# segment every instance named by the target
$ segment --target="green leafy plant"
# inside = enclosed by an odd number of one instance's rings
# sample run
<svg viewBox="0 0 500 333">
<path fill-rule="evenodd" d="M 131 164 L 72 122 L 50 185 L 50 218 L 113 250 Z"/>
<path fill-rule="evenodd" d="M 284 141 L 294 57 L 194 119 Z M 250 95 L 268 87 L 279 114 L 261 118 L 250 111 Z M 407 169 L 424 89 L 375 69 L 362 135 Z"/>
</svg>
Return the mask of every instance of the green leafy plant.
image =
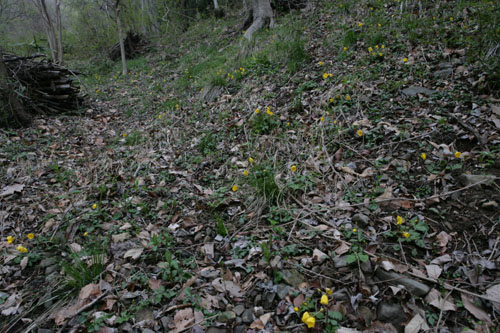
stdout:
<svg viewBox="0 0 500 333">
<path fill-rule="evenodd" d="M 79 253 L 71 252 L 69 261 L 62 261 L 61 265 L 67 277 L 65 282 L 68 287 L 78 290 L 90 283 L 96 282 L 97 280 L 104 271 L 105 267 L 106 255 L 102 247 L 96 247 L 98 248 L 91 249 L 89 255 L 85 255 L 86 250 Z"/>
<path fill-rule="evenodd" d="M 263 195 L 268 202 L 272 202 L 276 201 L 280 193 L 280 191 L 274 177 L 274 169 L 271 164 L 263 163 L 262 164 L 258 164 L 252 167 L 251 171 L 248 177 L 248 183 L 257 190 L 259 194 Z"/>
</svg>

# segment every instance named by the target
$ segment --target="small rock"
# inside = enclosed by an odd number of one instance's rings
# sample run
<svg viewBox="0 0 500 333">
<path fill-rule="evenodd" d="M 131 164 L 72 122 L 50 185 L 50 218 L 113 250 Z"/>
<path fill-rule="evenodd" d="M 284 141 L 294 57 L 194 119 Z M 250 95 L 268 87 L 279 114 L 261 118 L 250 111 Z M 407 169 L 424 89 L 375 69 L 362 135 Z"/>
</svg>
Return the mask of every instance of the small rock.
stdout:
<svg viewBox="0 0 500 333">
<path fill-rule="evenodd" d="M 360 213 L 353 215 L 351 221 L 361 227 L 365 227 L 369 225 L 370 219 L 367 215 Z"/>
<path fill-rule="evenodd" d="M 341 289 L 334 292 L 332 295 L 335 301 L 344 302 L 350 302 L 350 298 L 348 294 L 345 289 Z"/>
<path fill-rule="evenodd" d="M 223 323 L 228 323 L 235 319 L 236 318 L 236 314 L 232 311 L 227 311 L 222 313 L 217 316 L 217 321 Z"/>
<path fill-rule="evenodd" d="M 283 284 L 278 284 L 277 287 L 277 293 L 278 297 L 282 300 L 288 295 L 291 288 L 287 285 Z"/>
<path fill-rule="evenodd" d="M 239 316 L 245 311 L 245 307 L 243 305 L 239 304 L 240 305 L 235 306 L 233 310 L 237 316 Z"/>
<path fill-rule="evenodd" d="M 251 309 L 248 309 L 244 311 L 241 317 L 243 322 L 244 323 L 249 324 L 253 322 L 254 321 L 254 317 L 253 313 Z"/>
<path fill-rule="evenodd" d="M 262 307 L 257 307 L 257 306 L 253 308 L 253 313 L 254 311 L 255 316 L 259 317 L 264 314 L 264 308 Z"/>
<path fill-rule="evenodd" d="M 133 330 L 133 329 L 130 323 L 127 322 L 125 323 L 120 326 L 119 327 L 119 331 L 122 332 L 122 331 L 125 332 L 132 332 Z"/>
<path fill-rule="evenodd" d="M 496 177 L 492 175 L 477 175 L 467 174 L 463 174 L 458 177 L 458 179 L 464 186 L 481 185 L 491 185 L 495 182 Z"/>
<path fill-rule="evenodd" d="M 363 319 L 365 327 L 370 327 L 373 319 L 373 314 L 372 310 L 365 306 L 360 306 L 357 311 L 358 315 Z"/>
<path fill-rule="evenodd" d="M 240 326 L 236 326 L 233 331 L 235 333 L 245 333 L 246 331 L 246 326 L 242 325 L 238 325 Z"/>
<path fill-rule="evenodd" d="M 404 310 L 400 304 L 395 304 L 382 301 L 377 305 L 377 319 L 382 322 L 386 323 L 390 323 L 397 327 L 406 320 L 406 316 Z"/>
<path fill-rule="evenodd" d="M 333 260 L 335 268 L 338 268 L 347 267 L 347 262 L 346 260 L 347 256 L 342 256 L 340 257 L 336 256 L 331 260 Z"/>
<path fill-rule="evenodd" d="M 439 70 L 433 73 L 433 74 L 435 77 L 439 77 L 444 78 L 449 76 L 454 73 L 452 68 L 447 68 L 445 69 Z"/>
<path fill-rule="evenodd" d="M 54 331 L 49 329 L 45 329 L 39 328 L 37 332 L 40 333 L 54 333 Z"/>
<path fill-rule="evenodd" d="M 276 297 L 276 293 L 272 292 L 265 292 L 264 296 L 263 307 L 266 309 L 270 309 L 274 300 Z"/>
<path fill-rule="evenodd" d="M 146 307 L 145 307 L 143 308 L 142 308 L 135 313 L 135 321 L 138 322 L 145 321 L 149 321 L 153 322 L 154 320 L 154 316 L 153 312 L 150 308 Z"/>
<path fill-rule="evenodd" d="M 168 331 L 170 322 L 171 320 L 167 317 L 165 316 L 160 319 L 160 320 L 163 327 L 165 331 Z"/>
<path fill-rule="evenodd" d="M 301 274 L 295 269 L 292 269 L 288 270 L 283 270 L 282 273 L 283 280 L 290 285 L 294 287 L 298 287 L 304 280 Z"/>
<path fill-rule="evenodd" d="M 211 327 L 205 332 L 208 333 L 226 333 L 230 332 L 228 330 L 224 328 L 215 327 Z"/>
<path fill-rule="evenodd" d="M 418 281 L 409 278 L 401 274 L 394 272 L 388 272 L 383 269 L 379 268 L 376 272 L 376 276 L 382 281 L 390 284 L 397 285 L 401 285 L 405 286 L 408 291 L 415 296 L 422 297 L 429 293 L 430 287 Z"/>
<path fill-rule="evenodd" d="M 201 326 L 197 325 L 196 325 L 192 327 L 191 333 L 204 333 L 205 331 Z"/>
<path fill-rule="evenodd" d="M 411 86 L 407 88 L 403 90 L 402 89 L 402 93 L 408 96 L 415 96 L 419 94 L 423 94 L 429 96 L 437 92 L 436 90 L 432 90 L 424 87 L 415 86 Z"/>
<path fill-rule="evenodd" d="M 371 263 L 370 260 L 368 260 L 364 262 L 361 262 L 360 267 L 363 272 L 368 274 L 373 272 L 373 268 Z"/>
<path fill-rule="evenodd" d="M 39 265 L 43 268 L 44 268 L 55 265 L 58 261 L 58 259 L 54 257 L 50 257 L 42 260 Z"/>
<path fill-rule="evenodd" d="M 47 276 L 54 272 L 58 271 L 58 266 L 54 265 L 46 267 L 45 271 L 45 275 Z"/>
</svg>

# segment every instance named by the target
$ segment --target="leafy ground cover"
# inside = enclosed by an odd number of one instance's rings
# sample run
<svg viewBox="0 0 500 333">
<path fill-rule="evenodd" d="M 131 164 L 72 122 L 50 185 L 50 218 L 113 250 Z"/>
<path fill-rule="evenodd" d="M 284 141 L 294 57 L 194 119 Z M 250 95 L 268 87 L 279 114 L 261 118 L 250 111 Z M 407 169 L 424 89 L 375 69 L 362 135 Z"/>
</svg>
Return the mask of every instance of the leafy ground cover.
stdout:
<svg viewBox="0 0 500 333">
<path fill-rule="evenodd" d="M 2 331 L 52 330 L 101 331 L 243 332 L 272 331 L 304 332 L 403 331 L 497 331 L 500 306 L 499 250 L 500 101 L 498 79 L 499 5 L 495 2 L 329 1 L 278 18 L 277 28 L 259 33 L 250 45 L 242 41 L 238 15 L 223 21 L 208 19 L 197 24 L 176 40 L 140 59 L 129 61 L 130 75 L 98 71 L 84 78 L 92 102 L 82 114 L 38 119 L 30 129 L 2 130 L 0 154 L 1 292 Z"/>
</svg>

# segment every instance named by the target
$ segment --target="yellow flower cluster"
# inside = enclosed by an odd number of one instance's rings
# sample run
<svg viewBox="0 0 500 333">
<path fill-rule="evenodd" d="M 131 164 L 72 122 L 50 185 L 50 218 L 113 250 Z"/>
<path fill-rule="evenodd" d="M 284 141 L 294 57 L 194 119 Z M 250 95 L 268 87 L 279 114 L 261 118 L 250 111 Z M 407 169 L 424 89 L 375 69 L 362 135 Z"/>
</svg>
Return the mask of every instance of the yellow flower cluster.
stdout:
<svg viewBox="0 0 500 333">
<path fill-rule="evenodd" d="M 310 312 L 304 312 L 304 313 L 301 320 L 302 320 L 302 322 L 306 324 L 308 328 L 314 328 L 315 326 L 316 319 L 312 316 L 308 313 Z"/>
<path fill-rule="evenodd" d="M 18 245 L 16 248 L 16 250 L 22 253 L 26 253 L 28 252 L 27 248 L 22 245 Z M 15 237 L 13 236 L 7 236 L 6 239 L 8 244 L 13 244 Z M 31 233 L 30 233 L 25 236 L 30 240 L 32 240 L 35 238 L 35 234 Z"/>
<path fill-rule="evenodd" d="M 329 73 L 325 73 L 322 75 L 323 79 L 327 80 L 326 79 L 333 77 L 333 74 Z"/>
</svg>

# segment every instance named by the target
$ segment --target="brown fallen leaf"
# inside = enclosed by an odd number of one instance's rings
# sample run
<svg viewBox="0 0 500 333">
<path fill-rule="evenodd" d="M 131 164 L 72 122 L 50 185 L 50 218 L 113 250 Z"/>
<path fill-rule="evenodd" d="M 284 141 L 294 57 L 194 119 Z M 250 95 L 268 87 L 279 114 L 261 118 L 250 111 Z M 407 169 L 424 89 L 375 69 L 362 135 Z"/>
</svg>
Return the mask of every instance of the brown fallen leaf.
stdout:
<svg viewBox="0 0 500 333">
<path fill-rule="evenodd" d="M 124 254 L 124 258 L 129 258 L 129 257 L 133 259 L 134 260 L 138 259 L 141 255 L 144 249 L 145 248 L 135 248 L 129 250 Z"/>
<path fill-rule="evenodd" d="M 468 295 L 464 293 L 461 293 L 461 299 L 465 308 L 466 309 L 475 317 L 479 320 L 491 325 L 493 324 L 491 319 L 487 312 L 486 312 L 482 309 L 476 305 L 474 304 L 472 296 Z"/>
<path fill-rule="evenodd" d="M 15 184 L 8 186 L 4 187 L 0 193 L 0 197 L 11 195 L 17 192 L 22 192 L 23 188 L 24 190 L 25 185 L 21 184 Z"/>
<path fill-rule="evenodd" d="M 441 295 L 439 291 L 435 289 L 431 289 L 431 290 L 427 295 L 424 300 L 429 304 L 435 307 L 440 310 L 447 311 L 456 311 L 457 309 L 452 297 L 450 297 L 446 298 Z"/>
<path fill-rule="evenodd" d="M 188 308 L 177 311 L 176 314 L 175 312 L 174 318 L 170 325 L 172 329 L 172 333 L 176 332 L 180 332 L 185 330 L 195 322 L 193 310 L 192 308 Z"/>
</svg>

